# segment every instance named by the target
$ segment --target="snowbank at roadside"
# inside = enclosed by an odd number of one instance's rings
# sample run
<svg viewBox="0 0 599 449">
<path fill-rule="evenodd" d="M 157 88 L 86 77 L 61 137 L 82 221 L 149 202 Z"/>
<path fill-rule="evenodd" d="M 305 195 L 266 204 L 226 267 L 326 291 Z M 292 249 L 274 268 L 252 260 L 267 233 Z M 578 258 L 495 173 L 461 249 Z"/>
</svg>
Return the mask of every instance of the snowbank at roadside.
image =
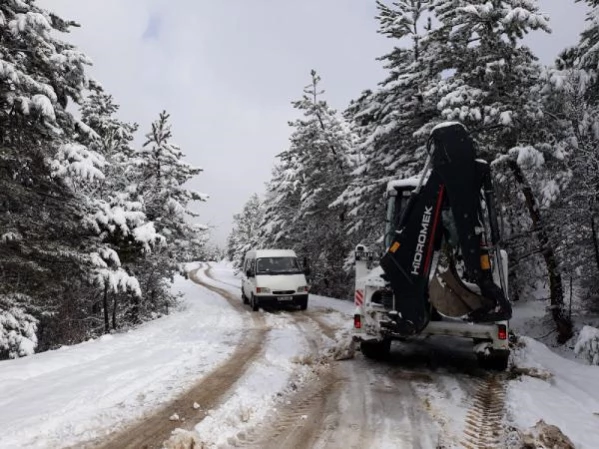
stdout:
<svg viewBox="0 0 599 449">
<path fill-rule="evenodd" d="M 524 430 L 532 427 L 541 419 L 547 423 L 559 427 L 572 441 L 577 449 L 595 449 L 599 447 L 599 366 L 588 366 L 560 357 L 543 344 L 529 337 L 521 337 L 523 347 L 517 348 L 513 354 L 515 367 L 526 369 L 530 368 L 550 372 L 553 376 L 548 380 L 523 376 L 509 383 L 507 394 L 507 406 L 508 418 L 517 428 Z"/>
<path fill-rule="evenodd" d="M 184 293 L 180 309 L 167 316 L 145 324 L 127 333 L 104 336 L 98 339 L 20 359 L 0 362 L 0 448 L 52 448 L 73 445 L 114 431 L 139 418 L 162 403 L 175 397 L 228 357 L 233 351 L 243 331 L 241 319 L 222 298 L 178 276 L 173 287 L 174 291 Z"/>
</svg>

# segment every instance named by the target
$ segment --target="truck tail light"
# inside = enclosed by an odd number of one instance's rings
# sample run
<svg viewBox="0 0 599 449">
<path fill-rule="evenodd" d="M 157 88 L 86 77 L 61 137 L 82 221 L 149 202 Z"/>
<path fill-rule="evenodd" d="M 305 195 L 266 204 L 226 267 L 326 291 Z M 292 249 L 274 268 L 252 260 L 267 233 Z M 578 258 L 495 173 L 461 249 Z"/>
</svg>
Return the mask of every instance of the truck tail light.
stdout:
<svg viewBox="0 0 599 449">
<path fill-rule="evenodd" d="M 355 314 L 354 317 L 354 328 L 359 329 L 361 329 L 361 315 L 357 314 Z"/>
<path fill-rule="evenodd" d="M 501 340 L 506 340 L 508 337 L 507 326 L 503 324 L 499 324 L 501 325 L 498 325 L 498 339 Z"/>
</svg>

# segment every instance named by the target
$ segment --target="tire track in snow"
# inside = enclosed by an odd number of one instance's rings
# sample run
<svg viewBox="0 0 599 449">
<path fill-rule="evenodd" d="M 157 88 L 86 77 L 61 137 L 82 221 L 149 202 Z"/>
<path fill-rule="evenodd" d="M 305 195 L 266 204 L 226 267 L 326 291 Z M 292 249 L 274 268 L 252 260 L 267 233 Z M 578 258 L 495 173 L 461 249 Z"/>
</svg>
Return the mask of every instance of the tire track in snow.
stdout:
<svg viewBox="0 0 599 449">
<path fill-rule="evenodd" d="M 366 360 L 362 357 L 347 363 L 334 363 L 332 359 L 336 354 L 324 354 L 325 339 L 334 342 L 339 330 L 321 316 L 329 312 L 325 310 L 309 309 L 305 311 L 272 311 L 267 314 L 289 319 L 290 324 L 301 328 L 309 343 L 311 351 L 305 360 L 307 364 L 312 364 L 315 377 L 299 387 L 294 393 L 286 397 L 277 411 L 251 430 L 239 433 L 235 447 L 250 449 L 347 449 L 371 447 L 409 447 L 420 449 L 432 447 L 438 435 L 430 429 L 436 426 L 419 399 L 419 392 L 414 383 L 432 383 L 428 368 L 422 372 L 407 369 L 396 364 L 387 365 Z M 230 286 L 227 282 L 211 277 L 215 282 Z"/>
<path fill-rule="evenodd" d="M 465 449 L 493 449 L 503 447 L 502 442 L 505 432 L 503 421 L 505 410 L 505 404 L 506 386 L 505 379 L 500 375 L 491 375 L 485 379 L 478 380 L 477 390 L 474 395 L 472 406 L 467 415 L 462 444 Z"/>
<path fill-rule="evenodd" d="M 275 415 L 274 420 L 272 414 L 251 430 L 239 432 L 236 436 L 236 447 L 249 447 L 257 449 L 277 449 L 291 447 L 300 449 L 309 447 L 290 443 L 290 441 L 308 441 L 311 434 L 316 434 L 316 429 L 321 423 L 322 412 L 327 398 L 333 387 L 336 380 L 332 372 L 328 357 L 325 351 L 334 340 L 336 330 L 326 322 L 318 318 L 317 313 L 309 311 L 293 311 L 272 309 L 263 314 L 249 313 L 253 316 L 263 317 L 268 322 L 268 318 L 281 319 L 297 329 L 306 339 L 309 351 L 305 354 L 298 356 L 297 362 L 311 367 L 311 378 L 300 386 L 303 380 L 291 378 L 291 382 L 297 390 L 286 398 L 287 404 L 283 404 L 282 410 Z M 233 286 L 216 278 L 209 268 L 205 274 L 212 281 L 228 286 Z M 246 311 L 247 307 L 242 304 L 241 298 L 233 295 L 234 306 Z M 307 421 L 309 426 L 303 426 Z M 298 389 L 295 385 L 300 385 Z"/>
<path fill-rule="evenodd" d="M 326 412 L 332 397 L 337 396 L 338 389 L 341 382 L 328 358 L 323 351 L 325 349 L 323 335 L 328 339 L 333 340 L 335 331 L 331 326 L 314 317 L 312 313 L 302 312 L 283 313 L 289 318 L 291 323 L 301 329 L 308 340 L 310 352 L 306 357 L 304 363 L 311 365 L 315 377 L 300 387 L 294 394 L 290 396 L 276 414 L 270 417 L 264 422 L 242 437 L 239 447 L 250 449 L 279 449 L 283 448 L 306 449 L 313 448 L 312 444 L 320 433 L 323 421 L 326 417 Z"/>
<path fill-rule="evenodd" d="M 219 283 L 235 289 L 237 290 L 241 290 L 241 284 L 233 284 L 224 280 L 216 278 L 213 273 L 213 269 L 214 267 L 209 263 L 207 264 L 207 268 L 205 271 L 205 275 L 211 280 L 217 283 Z M 241 283 L 241 278 L 240 281 Z"/>
<path fill-rule="evenodd" d="M 190 274 L 190 279 L 201 286 L 220 295 L 238 312 L 250 317 L 251 322 L 246 327 L 238 345 L 231 357 L 204 377 L 193 387 L 176 399 L 163 406 L 143 421 L 129 427 L 101 443 L 94 446 L 103 449 L 148 449 L 161 448 L 163 444 L 171 435 L 174 429 L 181 429 L 190 430 L 207 416 L 207 411 L 214 408 L 223 402 L 234 386 L 238 379 L 242 377 L 249 367 L 261 353 L 269 330 L 265 325 L 263 317 L 247 313 L 236 297 L 231 293 L 202 281 L 197 274 L 202 268 Z M 177 413 L 179 420 L 171 421 L 170 417 Z M 196 410 L 193 406 L 196 402 L 202 407 Z"/>
</svg>

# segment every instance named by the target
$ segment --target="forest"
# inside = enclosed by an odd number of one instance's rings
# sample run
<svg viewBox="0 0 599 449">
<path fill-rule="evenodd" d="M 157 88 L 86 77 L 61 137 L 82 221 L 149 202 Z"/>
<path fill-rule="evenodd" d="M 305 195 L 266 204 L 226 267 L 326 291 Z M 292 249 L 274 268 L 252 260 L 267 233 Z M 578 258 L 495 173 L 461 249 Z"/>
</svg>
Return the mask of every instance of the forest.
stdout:
<svg viewBox="0 0 599 449">
<path fill-rule="evenodd" d="M 169 113 L 157 111 L 157 120 L 144 126 L 141 146 L 134 144 L 139 125 L 117 119 L 119 106 L 102 85 L 87 74 L 90 60 L 75 47 L 60 38 L 77 24 L 38 7 L 32 1 L 12 0 L 0 3 L 0 359 L 15 358 L 81 341 L 116 330 L 120 330 L 166 314 L 177 299 L 169 287 L 174 275 L 183 272 L 182 264 L 205 257 L 207 233 L 205 227 L 195 224 L 191 204 L 207 200 L 206 195 L 187 189 L 185 184 L 203 171 L 184 162 L 184 153 L 173 141 Z"/>
<path fill-rule="evenodd" d="M 378 2 L 378 32 L 393 41 L 393 50 L 379 58 L 387 73 L 377 86 L 363 91 L 340 113 L 328 105 L 320 76 L 313 69 L 309 83 L 298 100 L 291 103 L 301 117 L 291 123 L 290 145 L 279 154 L 264 196 L 253 194 L 237 216 L 227 244 L 228 256 L 238 265 L 245 251 L 254 247 L 287 247 L 310 259 L 312 274 L 312 293 L 349 299 L 353 288 L 352 249 L 361 242 L 381 252 L 385 217 L 385 192 L 387 181 L 420 174 L 426 158 L 426 144 L 431 128 L 443 121 L 459 121 L 467 127 L 477 142 L 479 157 L 491 163 L 500 205 L 504 247 L 508 250 L 511 300 L 544 297 L 555 326 L 556 341 L 563 344 L 573 336 L 572 297 L 577 297 L 582 313 L 597 311 L 599 304 L 597 282 L 599 274 L 599 241 L 597 223 L 599 197 L 599 96 L 597 72 L 599 60 L 599 0 L 588 0 L 588 21 L 575 47 L 564 48 L 551 66 L 544 66 L 523 41 L 528 33 L 551 33 L 549 18 L 542 13 L 535 0 L 398 0 L 391 3 Z"/>
</svg>

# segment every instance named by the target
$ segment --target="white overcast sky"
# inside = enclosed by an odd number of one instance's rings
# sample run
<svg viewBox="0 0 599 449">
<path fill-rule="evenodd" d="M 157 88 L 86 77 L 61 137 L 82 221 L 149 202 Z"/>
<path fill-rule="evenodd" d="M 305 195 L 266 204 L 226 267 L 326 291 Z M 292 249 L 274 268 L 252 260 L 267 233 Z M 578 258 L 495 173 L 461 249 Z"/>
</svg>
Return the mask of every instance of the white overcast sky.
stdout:
<svg viewBox="0 0 599 449">
<path fill-rule="evenodd" d="M 200 221 L 214 227 L 213 235 L 216 242 L 223 245 L 231 227 L 232 215 L 238 212 L 252 193 L 262 193 L 277 154 L 285 149 L 290 131 L 287 122 L 295 117 L 290 101 L 298 99 L 313 67 L 322 75 L 327 101 L 340 111 L 364 89 L 374 87 L 385 75 L 380 62 L 375 60 L 390 48 L 391 42 L 377 34 L 375 0 L 39 0 L 37 4 L 82 24 L 66 38 L 81 48 L 95 62 L 90 72 L 121 105 L 120 118 L 139 123 L 144 134 L 163 108 L 171 113 L 174 139 L 188 156 L 187 160 L 205 170 L 191 186 L 210 195 L 211 199 L 199 207 Z M 538 34 L 527 39 L 543 62 L 550 63 L 560 50 L 575 43 L 584 24 L 585 7 L 573 0 L 541 0 L 542 8 L 551 17 L 552 35 Z"/>
</svg>

